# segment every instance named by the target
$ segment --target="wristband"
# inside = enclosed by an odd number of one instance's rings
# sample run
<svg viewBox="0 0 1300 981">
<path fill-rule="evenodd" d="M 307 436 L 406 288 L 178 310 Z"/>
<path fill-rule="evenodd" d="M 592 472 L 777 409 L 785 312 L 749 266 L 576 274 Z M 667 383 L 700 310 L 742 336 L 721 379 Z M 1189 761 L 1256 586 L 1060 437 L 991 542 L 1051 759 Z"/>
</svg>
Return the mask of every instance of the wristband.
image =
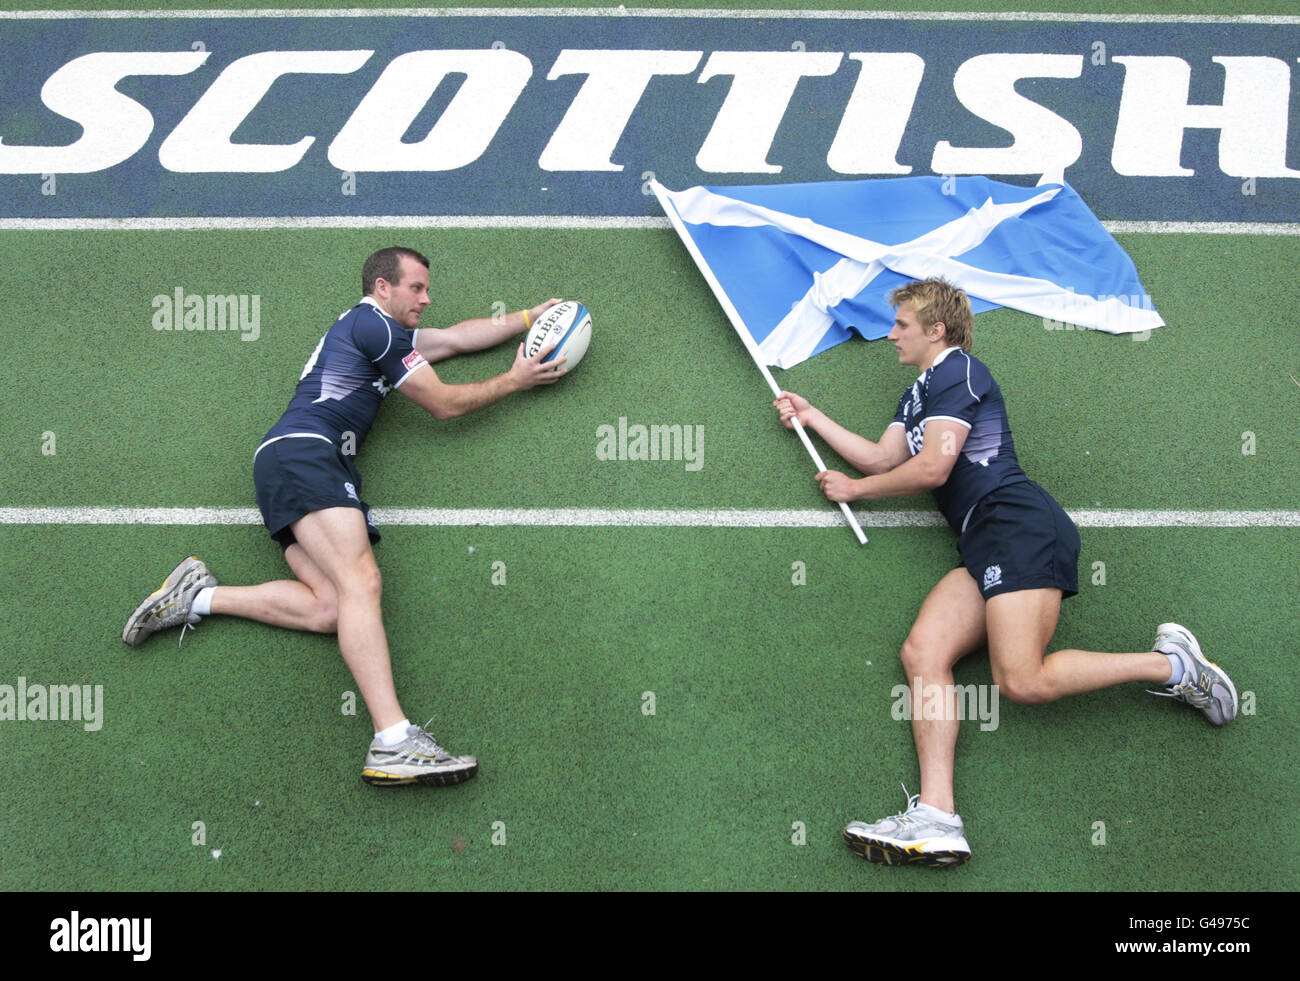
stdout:
<svg viewBox="0 0 1300 981">
<path fill-rule="evenodd" d="M 521 310 L 525 322 L 525 326 L 526 330 L 531 330 L 531 324 L 527 309 Z"/>
</svg>

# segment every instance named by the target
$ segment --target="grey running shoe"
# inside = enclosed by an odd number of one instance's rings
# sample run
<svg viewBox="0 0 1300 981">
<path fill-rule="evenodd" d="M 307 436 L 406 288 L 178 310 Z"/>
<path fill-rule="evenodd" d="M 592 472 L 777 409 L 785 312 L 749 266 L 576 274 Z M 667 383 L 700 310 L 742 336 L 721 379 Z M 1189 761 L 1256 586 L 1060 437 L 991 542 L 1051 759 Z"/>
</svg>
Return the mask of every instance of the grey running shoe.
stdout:
<svg viewBox="0 0 1300 981">
<path fill-rule="evenodd" d="M 1179 699 L 1203 712 L 1214 725 L 1220 726 L 1232 721 L 1236 716 L 1238 708 L 1238 695 L 1232 682 L 1224 671 L 1204 657 L 1196 639 L 1186 628 L 1176 623 L 1164 623 L 1159 626 L 1153 650 L 1169 655 L 1177 655 L 1183 663 L 1186 673 L 1184 681 L 1160 691 L 1149 691 L 1152 694 Z"/>
<path fill-rule="evenodd" d="M 422 726 L 410 725 L 405 740 L 391 747 L 385 747 L 377 737 L 372 741 L 365 759 L 362 776 L 364 781 L 374 786 L 400 786 L 414 783 L 444 786 L 457 784 L 472 778 L 478 771 L 477 758 L 470 756 L 459 757 L 449 754 Z"/>
<path fill-rule="evenodd" d="M 122 635 L 123 641 L 130 646 L 137 646 L 155 632 L 176 626 L 193 627 L 202 618 L 189 612 L 195 596 L 203 588 L 217 585 L 217 581 L 201 560 L 194 556 L 189 556 L 172 571 L 160 588 L 145 599 L 128 619 Z"/>
<path fill-rule="evenodd" d="M 918 813 L 920 795 L 910 795 L 906 811 L 872 824 L 851 822 L 842 835 L 849 848 L 862 857 L 874 863 L 887 865 L 916 864 L 934 868 L 961 865 L 970 859 L 970 848 L 964 836 L 964 827 L 959 817 L 956 824 L 949 824 Z"/>
</svg>

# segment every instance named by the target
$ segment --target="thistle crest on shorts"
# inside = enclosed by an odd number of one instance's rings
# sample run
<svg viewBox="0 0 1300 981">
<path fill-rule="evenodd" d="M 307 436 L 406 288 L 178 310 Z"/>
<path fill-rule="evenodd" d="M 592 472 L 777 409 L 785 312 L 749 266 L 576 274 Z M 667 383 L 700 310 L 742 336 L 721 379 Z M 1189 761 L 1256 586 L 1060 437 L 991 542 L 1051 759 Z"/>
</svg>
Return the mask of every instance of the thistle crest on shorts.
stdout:
<svg viewBox="0 0 1300 981">
<path fill-rule="evenodd" d="M 983 590 L 985 591 L 1002 583 L 1002 571 L 999 565 L 992 565 L 986 568 L 983 578 Z"/>
</svg>

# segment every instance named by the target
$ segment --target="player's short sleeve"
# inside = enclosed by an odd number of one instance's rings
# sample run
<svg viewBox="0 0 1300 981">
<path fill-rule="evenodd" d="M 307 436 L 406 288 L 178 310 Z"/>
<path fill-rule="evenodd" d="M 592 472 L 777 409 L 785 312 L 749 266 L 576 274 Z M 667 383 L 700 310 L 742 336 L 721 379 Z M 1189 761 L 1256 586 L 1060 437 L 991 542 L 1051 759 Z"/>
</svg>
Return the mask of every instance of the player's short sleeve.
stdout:
<svg viewBox="0 0 1300 981">
<path fill-rule="evenodd" d="M 984 366 L 961 351 L 956 351 L 937 366 L 929 382 L 926 403 L 926 421 L 939 420 L 953 421 L 970 428 L 974 425 L 979 406 L 991 389 L 993 380 Z"/>
<path fill-rule="evenodd" d="M 905 417 L 905 413 L 906 407 L 911 396 L 911 388 L 903 393 L 898 402 L 897 409 L 891 424 L 907 425 Z"/>
<path fill-rule="evenodd" d="M 393 388 L 399 387 L 411 372 L 427 362 L 414 348 L 411 334 L 395 325 L 376 311 L 366 310 L 359 316 L 353 330 L 353 342 L 361 353 L 378 368 Z"/>
</svg>

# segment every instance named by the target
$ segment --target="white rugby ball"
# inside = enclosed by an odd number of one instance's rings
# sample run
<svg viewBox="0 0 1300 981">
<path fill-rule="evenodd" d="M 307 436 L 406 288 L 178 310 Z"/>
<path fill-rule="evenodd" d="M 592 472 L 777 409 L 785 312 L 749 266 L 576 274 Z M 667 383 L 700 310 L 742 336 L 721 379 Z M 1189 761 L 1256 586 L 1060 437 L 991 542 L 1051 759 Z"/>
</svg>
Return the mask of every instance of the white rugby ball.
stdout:
<svg viewBox="0 0 1300 981">
<path fill-rule="evenodd" d="M 543 360 L 543 364 L 548 363 L 561 356 L 567 359 L 563 367 L 566 372 L 572 370 L 585 355 L 590 341 L 592 327 L 590 313 L 584 305 L 576 301 L 565 301 L 549 308 L 534 322 L 527 335 L 525 343 L 525 356 L 531 358 L 553 342 L 558 342 L 552 352 Z"/>
</svg>

